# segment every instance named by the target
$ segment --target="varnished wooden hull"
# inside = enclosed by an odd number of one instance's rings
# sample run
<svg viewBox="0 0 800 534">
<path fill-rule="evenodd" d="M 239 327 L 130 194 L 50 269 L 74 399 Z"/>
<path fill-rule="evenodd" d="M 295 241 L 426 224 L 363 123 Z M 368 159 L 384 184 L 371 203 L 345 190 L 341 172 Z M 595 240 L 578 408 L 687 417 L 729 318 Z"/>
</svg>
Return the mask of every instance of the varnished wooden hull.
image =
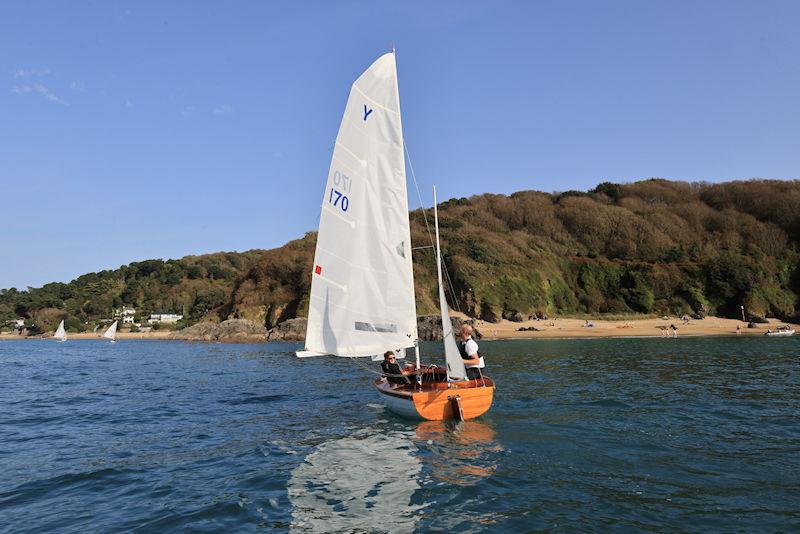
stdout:
<svg viewBox="0 0 800 534">
<path fill-rule="evenodd" d="M 387 408 L 395 413 L 406 417 L 429 420 L 459 419 L 458 405 L 453 402 L 454 397 L 458 397 L 464 419 L 472 419 L 480 416 L 487 412 L 491 406 L 495 387 L 493 382 L 488 376 L 483 379 L 463 382 L 426 384 L 421 388 L 414 386 L 398 386 L 387 382 L 383 379 L 376 380 L 374 384 Z"/>
</svg>

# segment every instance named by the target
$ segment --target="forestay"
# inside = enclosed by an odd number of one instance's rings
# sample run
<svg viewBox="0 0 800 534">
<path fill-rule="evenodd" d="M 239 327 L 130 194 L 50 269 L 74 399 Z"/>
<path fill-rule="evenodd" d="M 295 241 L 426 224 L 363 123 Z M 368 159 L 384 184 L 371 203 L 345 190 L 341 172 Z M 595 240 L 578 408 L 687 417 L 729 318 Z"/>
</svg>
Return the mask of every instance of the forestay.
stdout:
<svg viewBox="0 0 800 534">
<path fill-rule="evenodd" d="M 405 166 L 395 58 L 392 52 L 377 59 L 353 84 L 336 141 L 323 199 L 312 277 L 305 350 L 297 356 L 329 354 L 343 356 L 367 356 L 414 345 L 417 335 Z"/>
</svg>

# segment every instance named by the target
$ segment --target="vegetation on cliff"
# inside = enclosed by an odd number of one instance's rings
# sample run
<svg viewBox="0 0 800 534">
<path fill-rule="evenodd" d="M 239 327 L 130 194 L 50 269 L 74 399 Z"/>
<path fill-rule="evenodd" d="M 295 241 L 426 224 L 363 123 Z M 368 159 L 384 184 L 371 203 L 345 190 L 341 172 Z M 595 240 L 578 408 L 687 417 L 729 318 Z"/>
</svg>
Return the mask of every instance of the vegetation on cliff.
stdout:
<svg viewBox="0 0 800 534">
<path fill-rule="evenodd" d="M 491 321 L 504 317 L 517 320 L 533 314 L 680 314 L 738 316 L 743 305 L 749 314 L 785 318 L 797 315 L 800 290 L 800 182 L 758 180 L 718 184 L 688 183 L 654 179 L 628 184 L 602 183 L 590 192 L 544 193 L 526 190 L 509 196 L 489 194 L 450 200 L 440 205 L 440 222 L 443 252 L 451 277 L 456 306 L 470 315 Z M 126 303 L 144 311 L 160 309 L 185 313 L 189 324 L 204 319 L 246 318 L 268 327 L 306 313 L 315 235 L 310 233 L 275 250 L 217 254 L 165 261 L 149 260 L 110 271 L 85 275 L 67 284 L 53 283 L 37 289 L 0 291 L 0 318 L 47 316 L 49 322 L 66 315 L 68 327 L 109 315 L 110 309 Z M 435 313 L 437 298 L 432 250 L 416 250 L 414 264 L 419 314 Z M 421 210 L 411 212 L 413 245 L 431 244 Z"/>
<path fill-rule="evenodd" d="M 68 283 L 55 282 L 21 291 L 14 288 L 0 290 L 0 325 L 19 317 L 24 318 L 28 326 L 36 325 L 32 332 L 51 330 L 63 318 L 68 331 L 78 332 L 93 328 L 99 321 L 112 318 L 113 309 L 132 305 L 136 310 L 136 321 L 145 322 L 151 313 L 162 311 L 182 314 L 186 318 L 178 326 L 195 323 L 203 319 L 219 320 L 219 309 L 227 304 L 236 281 L 246 275 L 262 256 L 262 251 L 253 250 L 241 253 L 217 253 L 199 256 L 188 256 L 179 260 L 148 260 L 129 264 L 114 270 L 107 270 L 83 275 Z"/>
<path fill-rule="evenodd" d="M 743 305 L 749 314 L 787 318 L 797 314 L 800 273 L 797 250 L 800 233 L 800 181 L 754 181 L 717 184 L 693 184 L 656 179 L 627 184 L 604 183 L 589 192 L 542 193 L 528 190 L 507 196 L 489 194 L 450 200 L 439 206 L 443 253 L 451 276 L 457 307 L 474 317 L 494 322 L 502 317 L 516 320 L 535 314 L 715 314 L 738 317 Z M 269 252 L 238 284 L 226 311 L 265 320 L 268 325 L 306 312 L 314 236 L 310 235 Z M 429 248 L 414 254 L 419 314 L 435 313 L 437 299 L 433 253 Z M 413 244 L 420 247 L 431 243 L 421 210 L 411 212 Z"/>
</svg>

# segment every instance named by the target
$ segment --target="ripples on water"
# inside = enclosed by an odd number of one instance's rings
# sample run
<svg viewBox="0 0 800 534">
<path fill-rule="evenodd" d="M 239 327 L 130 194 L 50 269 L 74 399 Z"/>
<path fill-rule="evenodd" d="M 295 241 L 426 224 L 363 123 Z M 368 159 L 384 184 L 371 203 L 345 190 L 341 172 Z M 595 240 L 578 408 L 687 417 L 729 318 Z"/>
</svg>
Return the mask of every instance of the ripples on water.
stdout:
<svg viewBox="0 0 800 534">
<path fill-rule="evenodd" d="M 409 422 L 385 412 L 370 384 L 370 375 L 347 360 L 328 358 L 296 360 L 293 345 L 211 345 L 168 342 L 0 341 L 0 531 L 201 531 L 281 529 L 294 531 L 561 530 L 697 530 L 796 531 L 800 528 L 800 338 L 655 338 L 651 339 L 483 342 L 482 348 L 499 388 L 493 410 L 481 420 L 462 423 Z"/>
</svg>

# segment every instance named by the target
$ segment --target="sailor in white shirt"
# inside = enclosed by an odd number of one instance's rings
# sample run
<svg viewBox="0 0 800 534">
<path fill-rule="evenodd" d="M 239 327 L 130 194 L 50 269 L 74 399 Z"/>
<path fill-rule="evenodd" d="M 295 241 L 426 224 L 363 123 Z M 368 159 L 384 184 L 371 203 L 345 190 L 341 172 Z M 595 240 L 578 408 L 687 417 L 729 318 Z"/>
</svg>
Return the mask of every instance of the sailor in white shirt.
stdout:
<svg viewBox="0 0 800 534">
<path fill-rule="evenodd" d="M 473 330 L 470 325 L 466 324 L 461 326 L 459 349 L 467 371 L 467 378 L 471 380 L 482 378 L 482 370 L 485 366 L 484 360 L 478 351 L 478 345 L 472 337 Z"/>
</svg>

